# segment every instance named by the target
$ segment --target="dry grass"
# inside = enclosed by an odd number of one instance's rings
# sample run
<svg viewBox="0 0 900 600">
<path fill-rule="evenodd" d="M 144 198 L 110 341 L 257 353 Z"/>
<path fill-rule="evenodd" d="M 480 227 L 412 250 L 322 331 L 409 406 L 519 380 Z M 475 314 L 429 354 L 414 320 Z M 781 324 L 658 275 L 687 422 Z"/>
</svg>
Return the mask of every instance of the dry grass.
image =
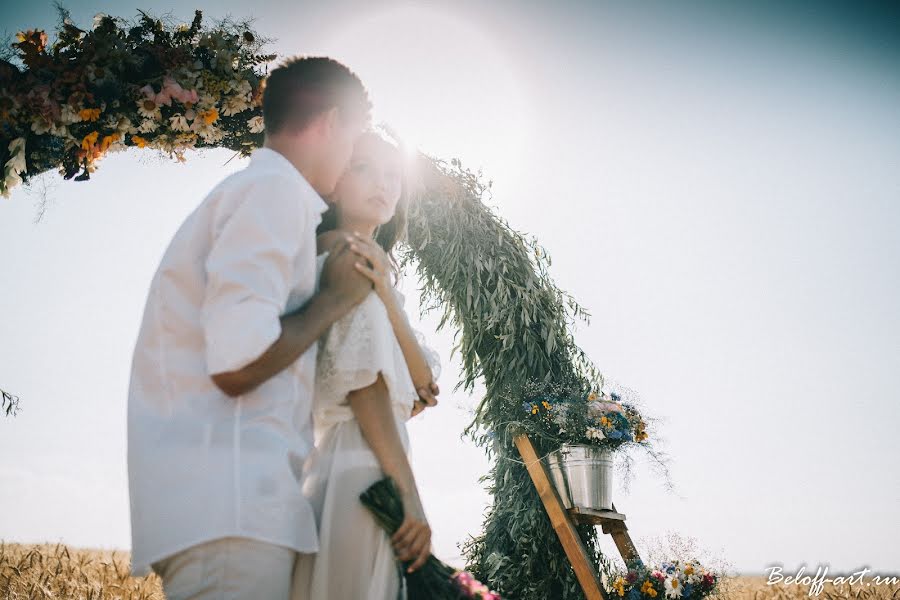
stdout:
<svg viewBox="0 0 900 600">
<path fill-rule="evenodd" d="M 142 578 L 130 577 L 130 553 L 123 551 L 107 551 L 72 549 L 62 545 L 25 545 L 0 543 L 0 600 L 14 600 L 54 598 L 94 600 L 164 600 L 160 580 L 155 574 Z"/>
<path fill-rule="evenodd" d="M 130 557 L 128 552 L 73 549 L 62 545 L 25 545 L 0 543 L 0 600 L 11 600 L 57 598 L 88 600 L 164 600 L 159 579 L 156 575 L 140 578 L 129 577 Z M 767 585 L 764 576 L 741 576 L 727 580 L 727 597 L 734 600 L 801 600 L 809 597 L 824 600 L 851 599 L 873 600 L 900 599 L 900 584 L 866 586 L 865 582 L 838 589 L 829 584 L 817 595 L 809 596 L 809 587 L 797 585 Z"/>
<path fill-rule="evenodd" d="M 810 595 L 810 585 L 787 585 L 781 584 L 767 585 L 765 576 L 741 576 L 729 581 L 730 597 L 734 600 L 804 600 L 808 599 L 831 600 L 843 599 L 878 600 L 895 599 L 900 598 L 900 583 L 895 579 L 892 584 L 875 584 L 870 577 L 857 583 L 837 587 L 831 584 L 825 584 L 820 593 Z M 833 578 L 833 574 L 829 573 L 826 577 Z"/>
</svg>

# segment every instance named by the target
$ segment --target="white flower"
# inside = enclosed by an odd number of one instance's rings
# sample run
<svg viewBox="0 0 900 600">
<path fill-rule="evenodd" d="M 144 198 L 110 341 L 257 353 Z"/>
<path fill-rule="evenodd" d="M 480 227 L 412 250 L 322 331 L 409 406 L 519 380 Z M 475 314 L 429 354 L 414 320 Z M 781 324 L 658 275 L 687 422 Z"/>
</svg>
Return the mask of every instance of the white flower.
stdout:
<svg viewBox="0 0 900 600">
<path fill-rule="evenodd" d="M 190 130 L 190 126 L 187 120 L 183 114 L 177 114 L 169 118 L 171 128 L 175 131 L 185 132 Z"/>
<path fill-rule="evenodd" d="M 222 112 L 223 116 L 231 116 L 241 112 L 250 108 L 249 102 L 242 96 L 230 96 L 226 102 Z"/>
<path fill-rule="evenodd" d="M 215 143 L 221 141 L 224 137 L 224 131 L 213 125 L 208 125 L 202 122 L 202 120 L 195 120 L 191 126 L 191 130 L 198 134 L 203 140 L 209 143 Z"/>
<path fill-rule="evenodd" d="M 81 122 L 82 119 L 79 113 L 80 111 L 74 108 L 69 103 L 64 103 L 61 108 L 60 122 L 64 124 L 69 124 Z"/>
<path fill-rule="evenodd" d="M 152 100 L 146 98 L 136 102 L 139 114 L 143 117 L 149 119 L 161 119 L 161 113 L 158 105 Z"/>
<path fill-rule="evenodd" d="M 2 196 L 8 198 L 10 194 L 11 189 L 21 184 L 22 180 L 19 173 L 24 172 L 26 168 L 25 155 L 25 138 L 20 137 L 13 140 L 8 147 L 11 157 L 6 163 L 4 167 L 4 177 L 2 183 Z"/>
<path fill-rule="evenodd" d="M 593 427 L 588 427 L 586 431 L 586 436 L 589 439 L 599 441 L 605 439 L 605 435 L 601 429 Z"/>
<path fill-rule="evenodd" d="M 203 92 L 205 93 L 200 94 L 198 100 L 197 107 L 203 110 L 206 110 L 210 108 L 216 107 L 218 99 L 217 97 L 209 93 Z"/>
<path fill-rule="evenodd" d="M 93 24 L 92 28 L 95 29 L 101 24 L 102 20 L 108 16 L 109 15 L 107 15 L 103 13 L 97 13 L 93 18 Z"/>
<path fill-rule="evenodd" d="M 249 131 L 252 133 L 259 133 L 264 131 L 264 125 L 263 116 L 257 115 L 248 120 Z"/>
<path fill-rule="evenodd" d="M 666 598 L 678 598 L 682 596 L 683 588 L 680 580 L 676 577 L 667 577 L 664 583 Z"/>
<path fill-rule="evenodd" d="M 31 129 L 34 133 L 38 135 L 42 135 L 50 131 L 52 124 L 42 117 L 37 117 L 32 121 L 31 125 Z"/>
<path fill-rule="evenodd" d="M 157 121 L 147 119 L 143 121 L 138 128 L 138 132 L 145 133 L 153 132 L 157 130 L 159 125 Z"/>
<path fill-rule="evenodd" d="M 252 91 L 252 87 L 248 81 L 244 80 L 236 81 L 232 80 L 229 84 L 230 88 L 235 91 L 237 95 L 248 101 L 251 99 Z"/>
<path fill-rule="evenodd" d="M 69 138 L 70 134 L 65 124 L 60 124 L 58 125 L 54 123 L 50 126 L 49 132 L 52 136 L 64 138 Z"/>
<path fill-rule="evenodd" d="M 10 152 L 11 158 L 6 165 L 19 172 L 26 170 L 25 153 L 25 143 L 26 141 L 24 137 L 20 137 L 13 140 L 8 146 L 8 151 Z"/>
</svg>

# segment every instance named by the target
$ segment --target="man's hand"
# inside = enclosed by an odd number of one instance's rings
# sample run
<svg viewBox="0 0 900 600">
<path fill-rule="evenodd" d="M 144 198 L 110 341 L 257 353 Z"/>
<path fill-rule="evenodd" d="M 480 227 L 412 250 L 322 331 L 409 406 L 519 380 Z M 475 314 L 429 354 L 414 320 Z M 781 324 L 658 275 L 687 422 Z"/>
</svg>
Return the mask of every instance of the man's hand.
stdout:
<svg viewBox="0 0 900 600">
<path fill-rule="evenodd" d="M 360 256 L 350 248 L 349 244 L 345 241 L 338 244 L 329 254 L 324 264 L 320 285 L 320 291 L 335 297 L 338 302 L 346 303 L 353 306 L 364 300 L 373 289 L 373 282 L 353 266 L 360 260 Z"/>
</svg>

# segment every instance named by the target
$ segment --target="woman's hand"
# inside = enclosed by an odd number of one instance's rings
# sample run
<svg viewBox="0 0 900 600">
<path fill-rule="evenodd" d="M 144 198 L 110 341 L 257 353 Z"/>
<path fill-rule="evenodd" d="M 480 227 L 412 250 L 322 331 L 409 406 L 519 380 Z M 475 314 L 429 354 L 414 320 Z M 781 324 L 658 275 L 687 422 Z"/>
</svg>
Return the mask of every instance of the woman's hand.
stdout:
<svg viewBox="0 0 900 600">
<path fill-rule="evenodd" d="M 389 299 L 393 300 L 393 286 L 391 280 L 391 270 L 390 261 L 387 255 L 374 239 L 369 238 L 356 234 L 350 245 L 350 249 L 365 258 L 369 264 L 361 262 L 356 263 L 356 269 L 372 281 L 376 292 L 386 304 Z"/>
<path fill-rule="evenodd" d="M 412 410 L 411 417 L 414 417 L 421 413 L 426 408 L 436 406 L 438 402 L 437 396 L 440 392 L 438 385 L 432 381 L 426 385 L 417 388 L 417 392 L 419 397 L 415 402 Z"/>
<path fill-rule="evenodd" d="M 397 557 L 401 561 L 406 562 L 413 561 L 406 572 L 411 573 L 425 564 L 431 554 L 431 530 L 424 513 L 418 494 L 413 492 L 401 494 L 404 508 L 404 521 L 392 537 L 391 541 Z"/>
</svg>

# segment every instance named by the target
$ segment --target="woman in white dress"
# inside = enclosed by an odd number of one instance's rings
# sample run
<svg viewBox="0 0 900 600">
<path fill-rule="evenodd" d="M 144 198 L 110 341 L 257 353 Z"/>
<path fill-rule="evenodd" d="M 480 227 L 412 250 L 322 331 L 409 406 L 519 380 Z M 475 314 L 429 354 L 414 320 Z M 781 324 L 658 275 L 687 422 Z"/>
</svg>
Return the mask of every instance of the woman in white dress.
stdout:
<svg viewBox="0 0 900 600">
<path fill-rule="evenodd" d="M 326 256 L 341 244 L 350 243 L 367 259 L 356 267 L 374 282 L 374 290 L 360 305 L 334 324 L 319 342 L 314 403 L 316 448 L 306 465 L 304 493 L 309 497 L 318 521 L 320 549 L 316 555 L 300 555 L 294 574 L 294 600 L 392 600 L 405 597 L 400 561 L 412 561 L 411 571 L 423 565 L 431 550 L 431 531 L 425 517 L 409 462 L 410 450 L 405 421 L 437 402 L 436 370 L 440 367 L 435 354 L 424 346 L 408 321 L 403 308 L 403 297 L 394 285 L 397 273 L 390 251 L 405 229 L 405 202 L 403 191 L 403 156 L 398 147 L 376 132 L 367 132 L 356 143 L 348 169 L 329 198 L 330 206 L 320 227 L 318 269 L 320 275 Z M 387 475 L 393 477 L 402 494 L 406 518 L 400 529 L 390 538 L 359 500 L 360 493 Z"/>
</svg>

